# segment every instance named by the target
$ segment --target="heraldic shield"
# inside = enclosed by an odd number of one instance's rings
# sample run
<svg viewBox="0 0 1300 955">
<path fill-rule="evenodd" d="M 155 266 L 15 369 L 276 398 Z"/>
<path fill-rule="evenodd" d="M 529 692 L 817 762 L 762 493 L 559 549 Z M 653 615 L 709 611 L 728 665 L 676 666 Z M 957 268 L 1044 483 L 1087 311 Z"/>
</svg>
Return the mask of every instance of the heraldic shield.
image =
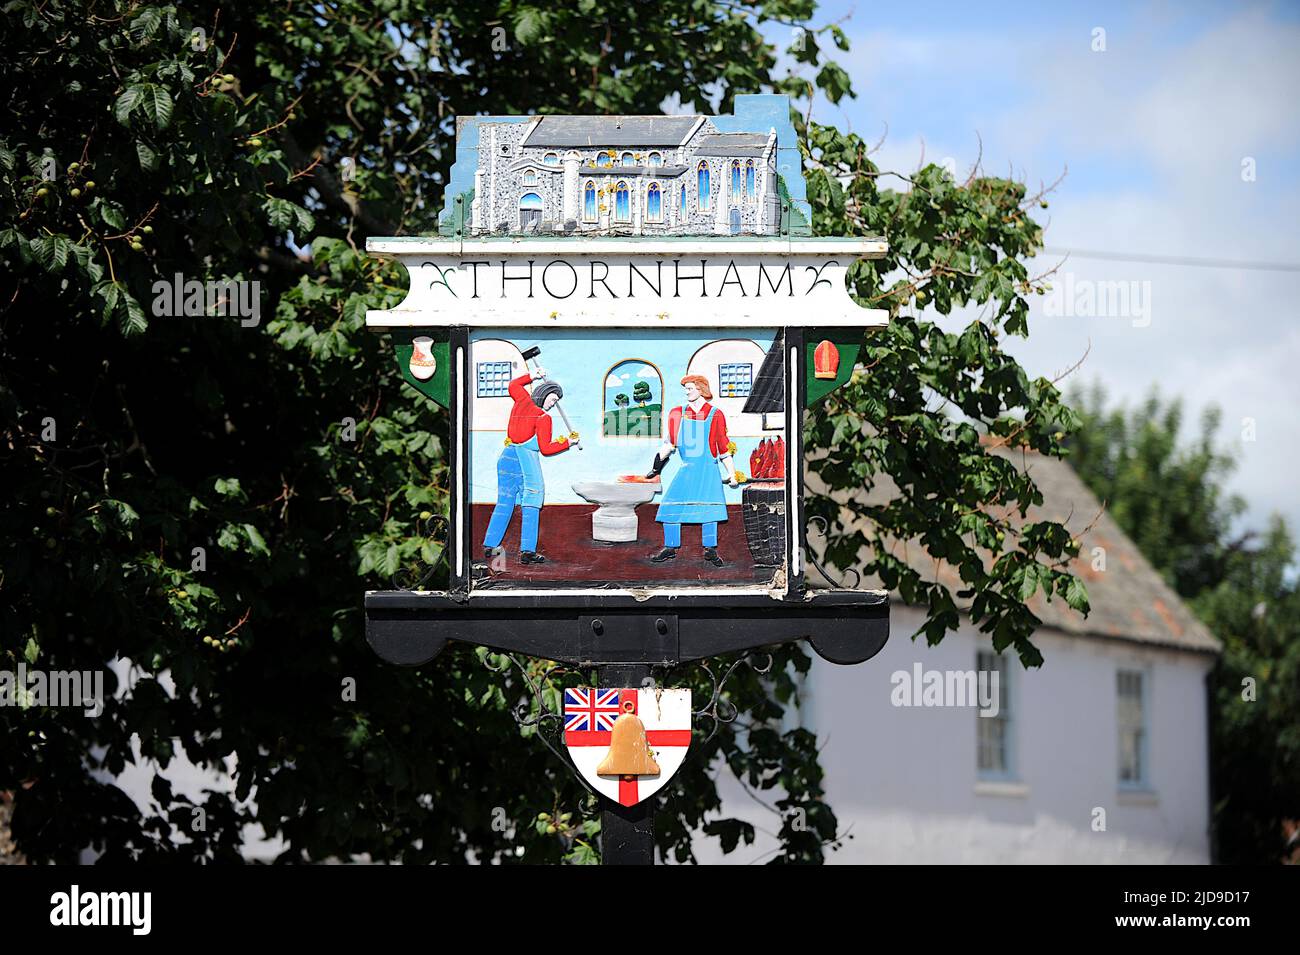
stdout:
<svg viewBox="0 0 1300 955">
<path fill-rule="evenodd" d="M 691 695 L 689 689 L 578 688 L 564 690 L 565 744 L 578 771 L 596 791 L 625 806 L 633 806 L 661 789 L 682 764 L 691 740 Z"/>
</svg>

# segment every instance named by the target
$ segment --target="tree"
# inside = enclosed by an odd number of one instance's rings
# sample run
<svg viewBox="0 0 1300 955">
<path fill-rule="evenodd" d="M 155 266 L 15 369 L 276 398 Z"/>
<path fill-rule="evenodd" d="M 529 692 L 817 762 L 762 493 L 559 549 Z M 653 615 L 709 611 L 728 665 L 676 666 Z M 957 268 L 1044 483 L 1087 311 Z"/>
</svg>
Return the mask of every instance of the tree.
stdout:
<svg viewBox="0 0 1300 955">
<path fill-rule="evenodd" d="M 651 400 L 652 394 L 649 383 L 644 381 L 639 381 L 634 385 L 632 399 L 640 405 L 644 405 Z"/>
<path fill-rule="evenodd" d="M 1198 434 L 1189 442 L 1182 439 L 1182 404 L 1153 395 L 1135 409 L 1107 409 L 1104 391 L 1098 386 L 1073 396 L 1082 424 L 1069 440 L 1072 464 L 1150 561 L 1225 646 L 1212 677 L 1212 741 L 1213 825 L 1218 860 L 1230 864 L 1276 863 L 1282 856 L 1283 821 L 1300 819 L 1300 703 L 1294 690 L 1300 683 L 1300 595 L 1294 575 L 1296 553 L 1291 535 L 1283 520 L 1274 517 L 1264 534 L 1234 532 L 1235 520 L 1244 512 L 1244 500 L 1225 491 L 1224 483 L 1235 465 L 1233 457 L 1216 446 L 1220 413 L 1211 407 L 1205 414 Z"/>
<path fill-rule="evenodd" d="M 246 823 L 287 840 L 289 860 L 364 854 L 394 860 L 590 861 L 598 822 L 592 802 L 513 714 L 535 683 L 552 707 L 566 676 L 550 666 L 459 649 L 416 672 L 380 665 L 362 641 L 361 594 L 403 572 L 424 573 L 439 553 L 430 529 L 446 506 L 445 415 L 402 386 L 390 352 L 363 328 L 365 312 L 400 300 L 404 276 L 361 252 L 366 235 L 431 232 L 453 154 L 454 116 L 478 112 L 658 112 L 665 98 L 727 111 L 735 93 L 775 89 L 806 96 L 806 79 L 775 76 L 776 52 L 757 31 L 760 20 L 808 24 L 812 0 L 668 0 L 650 6 L 590 0 L 573 5 L 338 0 L 301 7 L 197 2 L 178 8 L 115 0 L 16 2 L 4 7 L 9 86 L 0 149 L 1 256 L 0 397 L 6 423 L 0 455 L 10 491 L 0 503 L 0 658 L 51 669 L 99 669 L 115 658 L 126 677 L 97 719 L 54 707 L 0 710 L 0 790 L 15 791 L 14 836 L 32 860 L 68 860 L 87 845 L 113 859 L 235 859 Z M 816 231 L 887 237 L 891 257 L 854 271 L 859 294 L 899 319 L 865 346 L 869 370 L 813 417 L 814 433 L 833 451 L 821 470 L 834 487 L 857 486 L 887 471 L 910 497 L 875 516 L 883 532 L 915 534 L 967 571 L 979 622 L 1035 660 L 1022 596 L 1041 586 L 1083 606 L 1082 590 L 1057 568 L 1070 543 L 1056 525 L 1032 525 L 990 571 L 975 566 L 1002 526 L 978 508 L 983 499 L 1026 504 L 1036 496 L 1029 478 L 984 451 L 973 420 L 1007 443 L 1058 450 L 1045 421 L 1068 416 L 1050 382 L 1032 381 L 998 347 L 1000 332 L 1023 333 L 1030 281 L 1020 260 L 1042 240 L 1022 185 L 980 176 L 958 184 L 927 166 L 902 194 L 882 190 L 861 140 L 813 124 L 807 134 Z M 661 850 L 685 860 L 701 824 L 730 850 L 753 829 L 723 818 L 710 768 L 720 760 L 756 791 L 779 791 L 781 861 L 818 861 L 837 836 L 810 731 L 780 727 L 810 659 L 793 645 L 777 650 L 768 675 L 741 667 L 725 689 L 742 719 L 722 726 L 675 778 L 657 827 Z M 165 767 L 179 749 L 200 765 L 237 759 L 235 794 L 207 793 L 195 804 L 158 776 L 144 817 L 118 789 L 91 776 L 141 759 Z M 166 317 L 148 308 L 179 274 L 181 281 L 258 282 L 256 325 L 219 317 Z M 835 26 L 805 31 L 789 54 L 832 102 L 851 94 L 847 76 L 820 45 L 848 46 Z M 929 639 L 956 625 L 952 595 L 881 553 L 874 564 L 905 597 L 930 603 Z M 957 301 L 989 303 L 994 314 L 951 336 L 904 312 L 927 296 L 944 310 Z M 930 409 L 936 391 L 971 418 L 962 422 Z M 704 692 L 702 673 L 676 675 Z"/>
<path fill-rule="evenodd" d="M 620 393 L 615 396 L 615 404 L 620 408 L 626 408 L 629 404 L 629 397 L 624 393 Z"/>
</svg>

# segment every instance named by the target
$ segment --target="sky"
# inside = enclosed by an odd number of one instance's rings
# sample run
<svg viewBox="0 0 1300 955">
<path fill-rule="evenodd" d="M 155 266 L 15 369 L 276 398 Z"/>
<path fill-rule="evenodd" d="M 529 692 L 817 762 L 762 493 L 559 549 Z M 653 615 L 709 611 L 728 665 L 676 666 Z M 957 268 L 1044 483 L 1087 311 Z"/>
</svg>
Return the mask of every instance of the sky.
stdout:
<svg viewBox="0 0 1300 955">
<path fill-rule="evenodd" d="M 925 161 L 951 162 L 962 179 L 981 152 L 986 173 L 1019 177 L 1036 188 L 1066 174 L 1044 210 L 1036 210 L 1050 254 L 1035 259 L 1043 271 L 1060 262 L 1051 297 L 1034 297 L 1028 340 L 1011 339 L 1007 346 L 1031 374 L 1054 377 L 1088 356 L 1061 386 L 1102 384 L 1111 403 L 1137 404 L 1153 391 L 1183 399 L 1188 440 L 1207 405 L 1221 408 L 1220 443 L 1240 460 L 1229 487 L 1248 501 L 1244 527 L 1260 528 L 1276 512 L 1300 531 L 1300 495 L 1296 494 L 1300 439 L 1300 195 L 1295 188 L 1300 167 L 1300 4 L 987 4 L 915 2 L 899 5 L 823 0 L 814 23 L 840 22 L 852 45 L 834 56 L 852 77 L 856 100 L 815 103 L 813 118 L 883 143 L 875 158 L 881 168 L 909 172 Z M 1225 268 L 1143 261 L 1148 257 L 1208 259 L 1233 265 Z M 790 28 L 767 26 L 768 35 L 787 44 Z M 1241 263 L 1287 265 L 1282 271 L 1235 267 Z M 1103 294 L 1109 288 L 1127 292 L 1128 302 Z"/>
</svg>

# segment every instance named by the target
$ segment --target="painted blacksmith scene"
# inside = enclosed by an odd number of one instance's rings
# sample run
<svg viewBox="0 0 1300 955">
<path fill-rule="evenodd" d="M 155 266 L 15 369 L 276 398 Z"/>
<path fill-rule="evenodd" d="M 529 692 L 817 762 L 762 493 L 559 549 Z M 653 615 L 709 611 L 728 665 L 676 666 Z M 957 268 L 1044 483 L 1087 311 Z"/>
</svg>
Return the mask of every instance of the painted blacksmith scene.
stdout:
<svg viewBox="0 0 1300 955">
<path fill-rule="evenodd" d="M 503 586 L 556 581 L 618 586 L 644 581 L 674 581 L 682 583 L 765 582 L 776 573 L 784 553 L 785 404 L 781 336 L 769 328 L 731 339 L 688 329 L 613 337 L 593 330 L 530 332 L 528 338 L 507 338 L 494 331 L 475 332 L 469 345 L 473 392 L 470 406 L 473 537 L 481 546 L 477 584 Z"/>
</svg>

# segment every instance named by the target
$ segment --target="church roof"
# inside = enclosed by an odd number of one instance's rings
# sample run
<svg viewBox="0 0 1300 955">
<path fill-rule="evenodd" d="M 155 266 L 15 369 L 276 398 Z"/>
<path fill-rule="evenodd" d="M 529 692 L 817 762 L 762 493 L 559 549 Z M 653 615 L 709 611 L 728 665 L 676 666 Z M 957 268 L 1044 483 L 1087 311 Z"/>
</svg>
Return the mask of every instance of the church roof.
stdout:
<svg viewBox="0 0 1300 955">
<path fill-rule="evenodd" d="M 694 115 L 651 116 L 609 116 L 547 115 L 542 117 L 523 142 L 525 147 L 591 147 L 596 146 L 627 147 L 680 146 L 702 117 Z"/>
</svg>

